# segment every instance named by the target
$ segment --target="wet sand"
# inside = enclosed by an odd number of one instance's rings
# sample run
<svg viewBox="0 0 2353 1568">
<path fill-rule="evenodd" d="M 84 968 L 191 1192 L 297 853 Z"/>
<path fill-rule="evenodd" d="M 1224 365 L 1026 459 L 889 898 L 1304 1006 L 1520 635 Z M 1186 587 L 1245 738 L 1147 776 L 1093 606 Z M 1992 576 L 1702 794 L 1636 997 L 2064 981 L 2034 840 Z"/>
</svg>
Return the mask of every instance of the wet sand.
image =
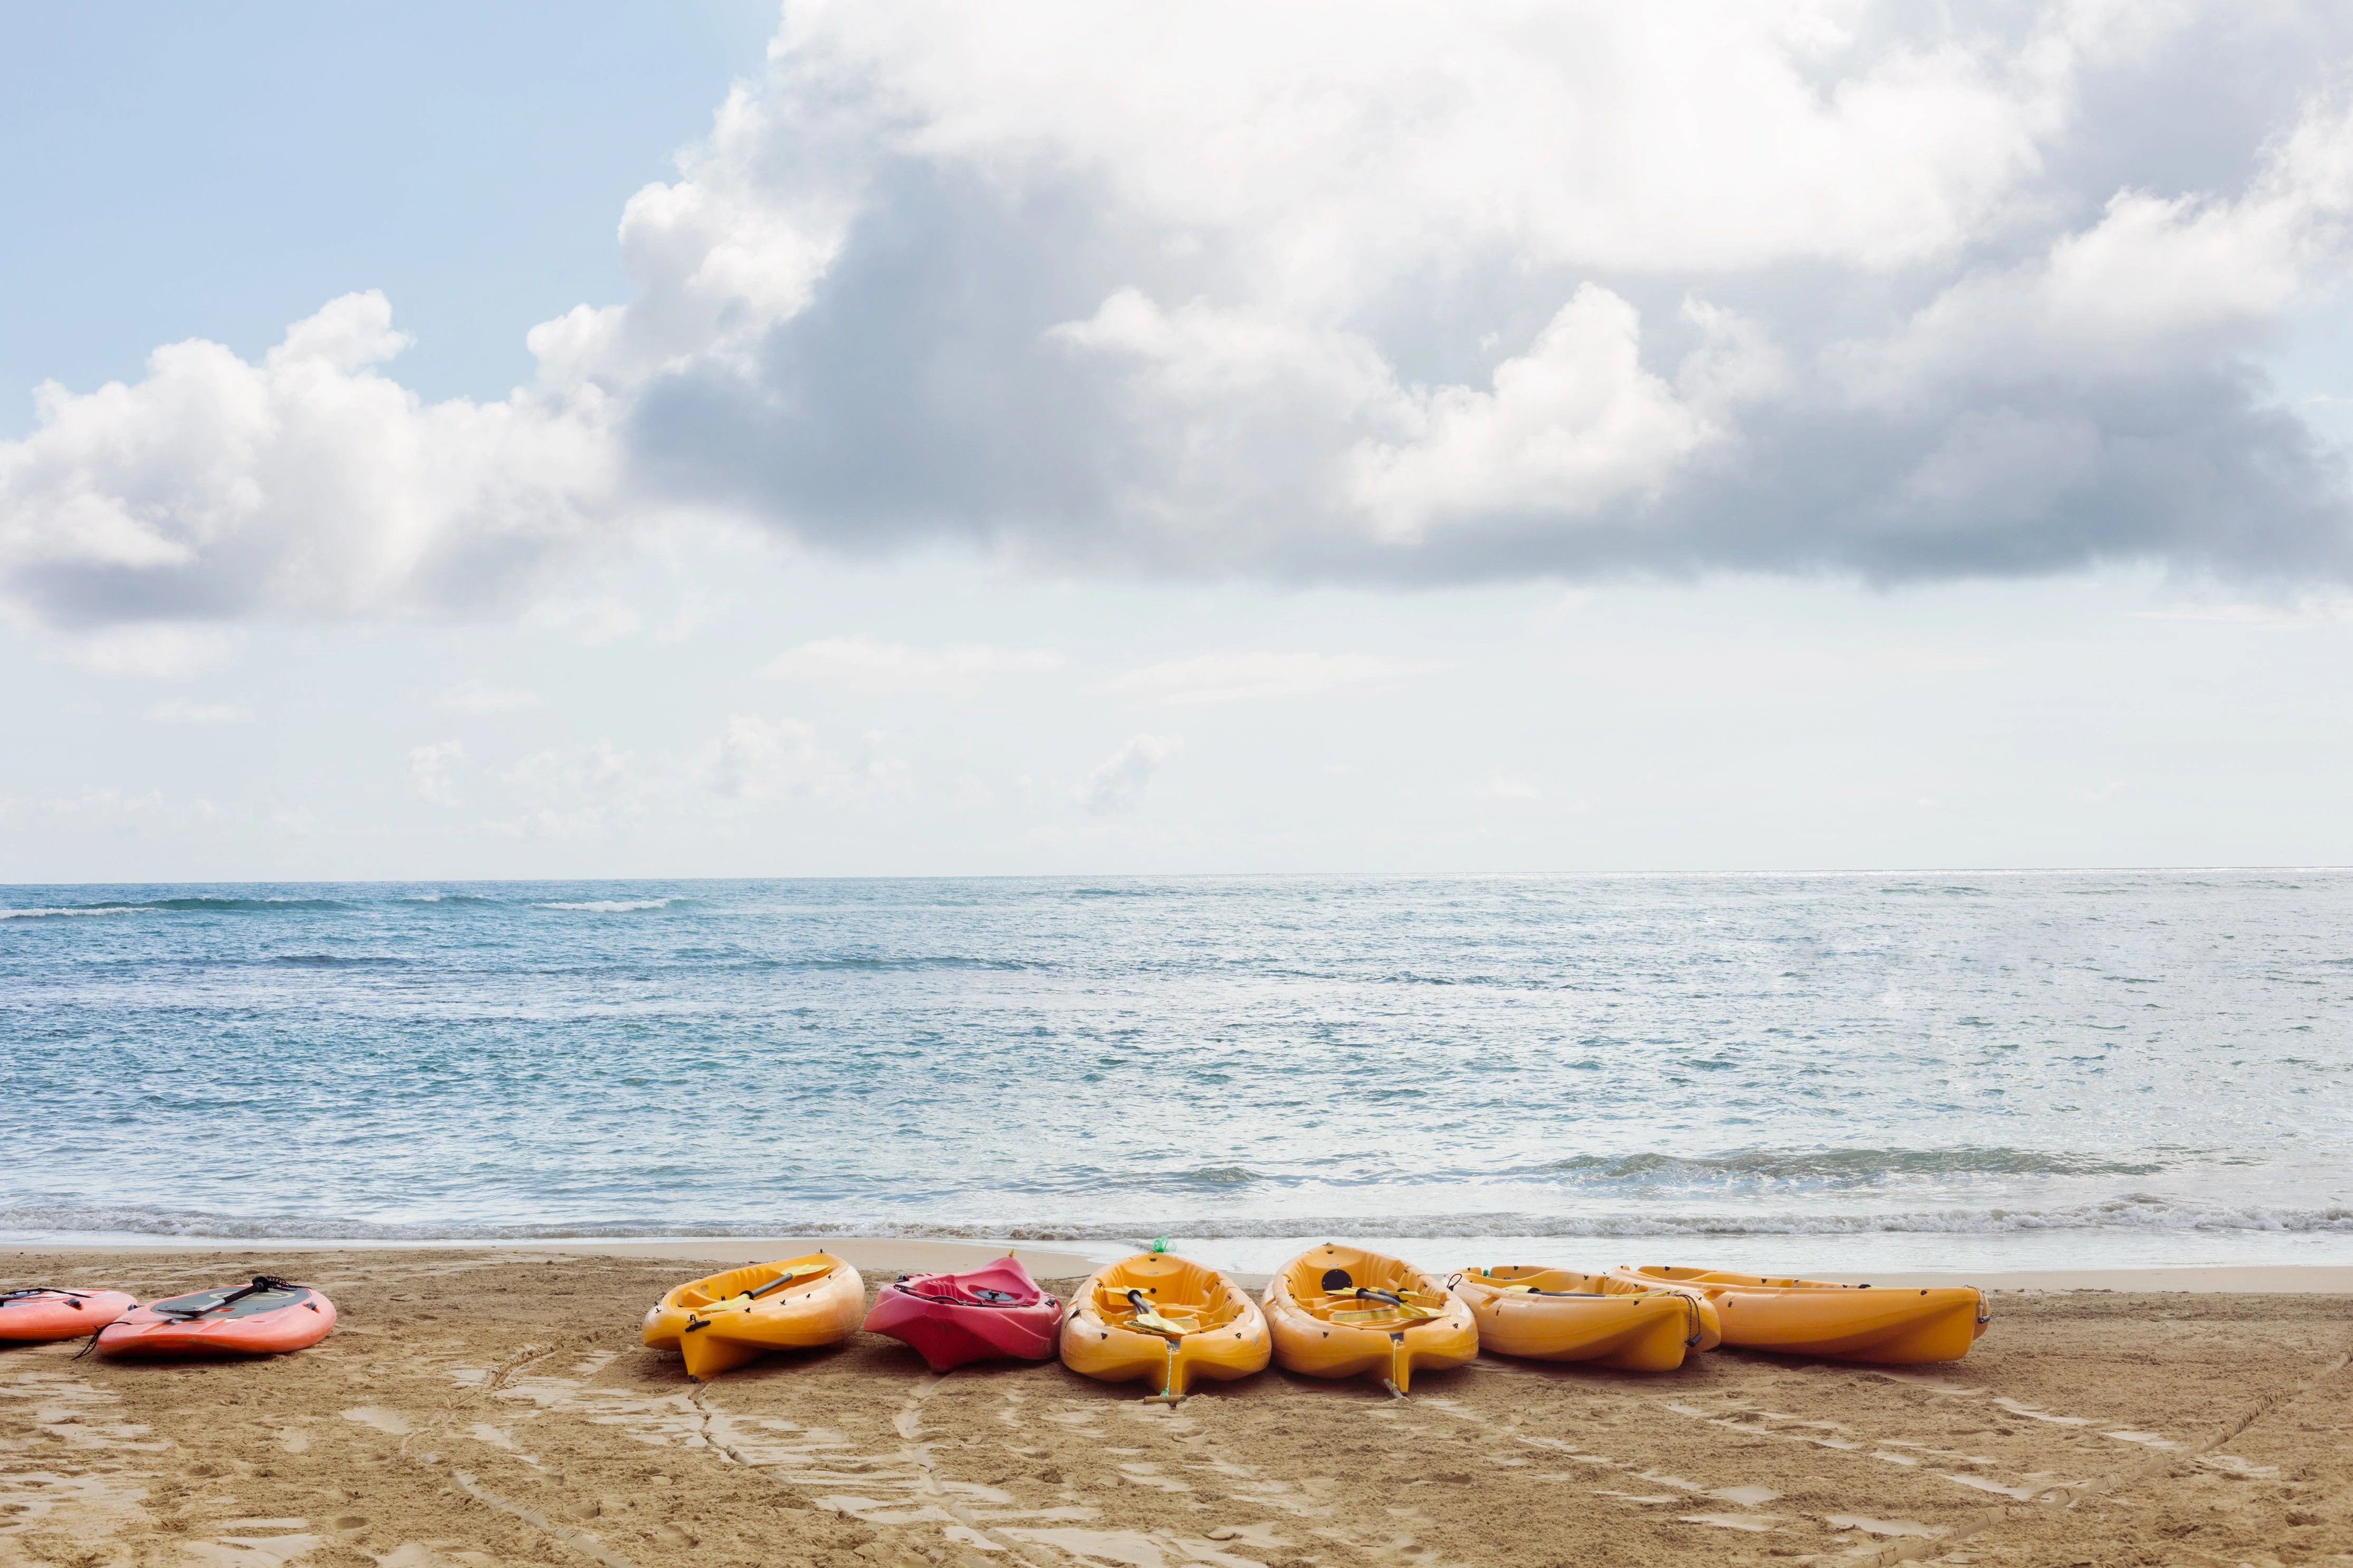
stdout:
<svg viewBox="0 0 2353 1568">
<path fill-rule="evenodd" d="M 1999 1294 L 1989 1335 L 1955 1366 L 1883 1371 L 1719 1351 L 1653 1377 L 1498 1361 L 1417 1378 L 1413 1398 L 1272 1373 L 1166 1407 L 1048 1365 L 966 1368 L 936 1379 L 904 1348 L 867 1335 L 827 1352 L 771 1359 L 703 1386 L 637 1341 L 638 1316 L 662 1289 L 697 1271 L 668 1247 L 585 1249 L 154 1250 L 0 1253 L 0 1283 L 113 1284 L 147 1297 L 276 1271 L 327 1290 L 343 1314 L 336 1334 L 313 1350 L 266 1362 L 145 1364 L 75 1358 L 79 1343 L 0 1351 L 0 1563 L 293 1565 L 580 1563 L 800 1568 L 802 1564 L 1269 1565 L 1938 1562 L 1996 1564 L 2353 1563 L 2353 1315 L 2345 1294 L 2036 1289 Z M 856 1250 L 871 1279 L 960 1255 L 870 1242 Z"/>
</svg>

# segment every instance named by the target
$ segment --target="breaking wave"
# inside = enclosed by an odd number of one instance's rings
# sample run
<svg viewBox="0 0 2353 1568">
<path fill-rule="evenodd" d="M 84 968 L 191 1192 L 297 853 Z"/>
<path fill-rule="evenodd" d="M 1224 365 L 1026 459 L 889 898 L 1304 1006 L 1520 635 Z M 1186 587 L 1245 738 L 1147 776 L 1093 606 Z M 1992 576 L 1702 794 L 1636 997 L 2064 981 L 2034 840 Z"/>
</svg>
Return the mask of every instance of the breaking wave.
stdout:
<svg viewBox="0 0 2353 1568">
<path fill-rule="evenodd" d="M 2207 1205 L 2171 1197 L 2140 1196 L 2042 1209 L 1951 1209 L 1891 1214 L 1628 1214 L 1582 1216 L 1506 1212 L 1477 1215 L 1289 1215 L 1241 1219 L 1208 1215 L 1069 1221 L 1004 1219 L 959 1223 L 883 1216 L 783 1216 L 757 1221 L 696 1221 L 676 1216 L 516 1224 L 408 1223 L 284 1214 L 244 1215 L 128 1206 L 27 1205 L 0 1209 L 0 1234 L 31 1237 L 107 1234 L 232 1240 L 470 1241 L 775 1236 L 1084 1243 L 1128 1241 L 1160 1235 L 1211 1239 L 1463 1237 L 1634 1238 L 2007 1234 L 2112 1231 L 2199 1234 L 2353 1235 L 2353 1205 L 2306 1208 Z"/>
</svg>

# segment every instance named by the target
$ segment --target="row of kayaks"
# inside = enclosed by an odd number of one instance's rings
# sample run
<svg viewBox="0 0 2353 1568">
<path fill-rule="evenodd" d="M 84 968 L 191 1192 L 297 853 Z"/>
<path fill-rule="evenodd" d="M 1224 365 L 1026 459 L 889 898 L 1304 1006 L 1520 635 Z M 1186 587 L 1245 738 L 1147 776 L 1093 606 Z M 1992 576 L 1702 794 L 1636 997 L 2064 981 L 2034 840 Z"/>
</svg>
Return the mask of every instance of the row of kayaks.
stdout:
<svg viewBox="0 0 2353 1568">
<path fill-rule="evenodd" d="M 0 1342 L 43 1342 L 93 1336 L 95 1351 L 109 1355 L 270 1354 L 305 1348 L 325 1338 L 336 1322 L 335 1305 L 318 1290 L 265 1274 L 244 1283 L 142 1303 L 129 1292 L 35 1287 L 0 1292 Z"/>
<path fill-rule="evenodd" d="M 681 1353 L 689 1376 L 706 1380 L 776 1350 L 835 1344 L 860 1327 L 907 1342 L 937 1373 L 980 1359 L 1060 1360 L 1076 1372 L 1108 1381 L 1153 1383 L 1161 1397 L 1182 1397 L 1195 1380 L 1246 1377 L 1271 1364 L 1314 1377 L 1378 1376 L 1402 1394 L 1416 1372 L 1464 1365 L 1481 1352 L 1642 1372 L 1673 1370 L 1691 1353 L 1725 1345 L 1865 1363 L 1903 1364 L 1958 1360 L 1983 1332 L 1989 1314 L 1983 1292 L 1971 1288 L 1888 1289 L 1675 1268 L 1621 1268 L 1597 1274 L 1518 1265 L 1466 1268 L 1442 1279 L 1405 1261 L 1353 1247 L 1327 1243 L 1285 1263 L 1257 1300 L 1219 1271 L 1157 1249 L 1106 1265 L 1066 1303 L 1045 1291 L 1012 1256 L 971 1272 L 904 1275 L 866 1307 L 864 1279 L 845 1259 L 825 1253 L 731 1270 L 676 1287 L 645 1315 L 644 1343 Z"/>
</svg>

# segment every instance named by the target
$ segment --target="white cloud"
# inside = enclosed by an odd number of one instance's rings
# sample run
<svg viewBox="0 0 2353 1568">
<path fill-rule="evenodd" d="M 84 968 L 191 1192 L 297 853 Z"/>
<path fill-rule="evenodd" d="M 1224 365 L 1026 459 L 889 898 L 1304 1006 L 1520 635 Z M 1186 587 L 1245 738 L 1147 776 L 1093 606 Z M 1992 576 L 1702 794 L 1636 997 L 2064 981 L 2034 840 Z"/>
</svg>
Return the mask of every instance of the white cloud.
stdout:
<svg viewBox="0 0 2353 1568">
<path fill-rule="evenodd" d="M 539 706 L 542 700 L 538 694 L 526 690 L 494 687 L 478 678 L 469 678 L 440 694 L 435 700 L 436 707 L 457 712 L 481 715 L 515 711 Z"/>
<path fill-rule="evenodd" d="M 187 679 L 231 662 L 243 643 L 239 631 L 228 627 L 151 623 L 103 626 L 84 630 L 58 640 L 57 651 L 70 661 L 104 675 L 162 679 Z"/>
<path fill-rule="evenodd" d="M 466 761 L 466 750 L 461 742 L 451 740 L 412 747 L 404 759 L 403 773 L 407 791 L 413 796 L 434 805 L 455 808 L 465 803 L 457 773 Z"/>
<path fill-rule="evenodd" d="M 1061 656 L 1049 650 L 1003 648 L 981 645 L 954 645 L 927 648 L 855 637 L 818 639 L 785 652 L 763 668 L 761 674 L 770 679 L 840 686 L 864 691 L 930 690 L 967 695 L 996 675 L 1045 671 L 1060 668 Z"/>
<path fill-rule="evenodd" d="M 735 715 L 706 753 L 702 768 L 712 792 L 725 797 L 754 801 L 781 797 L 836 800 L 904 787 L 907 770 L 883 733 L 871 731 L 862 737 L 860 752 L 848 756 L 818 742 L 814 727 L 796 720 Z"/>
<path fill-rule="evenodd" d="M 1506 775 L 1497 777 L 1475 792 L 1482 797 L 1497 800 L 1522 802 L 1533 802 L 1544 799 L 1543 792 L 1535 785 L 1519 777 Z"/>
<path fill-rule="evenodd" d="M 193 341 L 155 350 L 143 380 L 77 395 L 51 382 L 36 393 L 38 428 L 21 440 L 0 443 L 0 594 L 64 626 L 173 616 L 393 615 L 493 603 L 547 553 L 581 536 L 617 478 L 618 455 L 601 425 L 602 398 L 589 390 L 562 399 L 526 391 L 505 402 L 427 404 L 374 368 L 406 346 L 381 292 L 333 300 L 254 363 L 215 343 Z"/>
<path fill-rule="evenodd" d="M 2249 188 L 2236 199 L 2199 193 L 2166 195 L 2134 189 L 2116 192 L 2089 226 L 2061 233 L 2037 257 L 2011 268 L 1972 272 L 1941 293 L 1892 337 L 1841 345 L 1831 356 L 1859 400 L 1918 395 L 1958 375 L 2161 372 L 2184 355 L 2245 340 L 2317 291 L 2334 288 L 2348 253 L 2348 225 L 2353 225 L 2353 100 L 2307 100 L 2292 127 L 2265 148 Z"/>
<path fill-rule="evenodd" d="M 1725 569 L 1918 576 L 2042 571 L 2146 557 L 2251 574 L 2353 574 L 2353 505 L 2341 460 L 2249 369 L 2323 299 L 2353 252 L 2353 115 L 2335 89 L 2353 34 L 2337 10 L 2052 0 L 1959 15 L 1871 0 L 1514 0 L 1472 8 L 1418 0 L 1289 5 L 792 0 L 760 80 L 735 89 L 672 179 L 639 190 L 620 216 L 628 301 L 584 306 L 529 331 L 538 376 L 502 401 L 426 403 L 381 369 L 406 343 L 379 293 L 333 300 L 256 363 L 201 341 L 159 348 L 138 383 L 38 392 L 39 428 L 0 447 L 0 608 L 64 629 L 164 621 L 519 613 L 579 550 L 691 516 L 756 521 L 822 547 L 865 556 L 946 538 L 1053 569 L 1382 582 Z M 784 655 L 777 674 L 878 689 L 963 690 L 1037 654 L 830 639 Z M 525 611 L 594 641 L 636 629 L 634 610 L 597 602 Z M 2229 78 L 2277 121 L 2180 97 L 2180 83 Z"/>
<path fill-rule="evenodd" d="M 224 704 L 205 704 L 181 700 L 174 700 L 156 704 L 149 709 L 147 716 L 152 720 L 164 722 L 204 725 L 248 722 L 255 717 L 247 708 Z"/>
<path fill-rule="evenodd" d="M 1074 799 L 1091 812 L 1106 815 L 1134 809 L 1158 766 L 1183 746 L 1182 736 L 1137 735 L 1085 776 L 1071 793 Z"/>
<path fill-rule="evenodd" d="M 1366 656 L 1261 652 L 1226 655 L 1208 655 L 1156 664 L 1123 674 L 1103 684 L 1101 691 L 1141 697 L 1172 706 L 1203 705 L 1258 698 L 1305 696 L 1342 687 L 1419 671 L 1429 667 L 1397 663 Z"/>
<path fill-rule="evenodd" d="M 508 814 L 482 823 L 491 831 L 518 837 L 572 839 L 608 838 L 645 814 L 661 786 L 657 769 L 647 766 L 638 758 L 601 741 L 533 752 L 496 772 L 496 783 L 506 794 Z"/>
</svg>

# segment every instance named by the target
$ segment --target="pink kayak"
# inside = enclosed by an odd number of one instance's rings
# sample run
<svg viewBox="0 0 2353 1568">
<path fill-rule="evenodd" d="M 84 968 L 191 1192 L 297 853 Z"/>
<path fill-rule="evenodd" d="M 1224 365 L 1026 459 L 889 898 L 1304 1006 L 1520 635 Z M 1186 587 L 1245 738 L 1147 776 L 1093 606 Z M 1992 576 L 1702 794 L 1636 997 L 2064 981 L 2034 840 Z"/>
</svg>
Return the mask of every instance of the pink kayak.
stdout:
<svg viewBox="0 0 2353 1568">
<path fill-rule="evenodd" d="M 944 1372 L 976 1360 L 1000 1357 L 1044 1361 L 1054 1358 L 1061 1302 L 1040 1289 L 1020 1262 L 1009 1256 L 970 1272 L 902 1276 L 898 1283 L 883 1288 L 863 1328 L 902 1341 L 920 1352 L 934 1372 Z"/>
<path fill-rule="evenodd" d="M 0 1291 L 0 1342 L 33 1342 L 63 1340 L 92 1334 L 138 1305 L 136 1297 L 116 1290 L 81 1291 L 40 1288 Z"/>
</svg>

